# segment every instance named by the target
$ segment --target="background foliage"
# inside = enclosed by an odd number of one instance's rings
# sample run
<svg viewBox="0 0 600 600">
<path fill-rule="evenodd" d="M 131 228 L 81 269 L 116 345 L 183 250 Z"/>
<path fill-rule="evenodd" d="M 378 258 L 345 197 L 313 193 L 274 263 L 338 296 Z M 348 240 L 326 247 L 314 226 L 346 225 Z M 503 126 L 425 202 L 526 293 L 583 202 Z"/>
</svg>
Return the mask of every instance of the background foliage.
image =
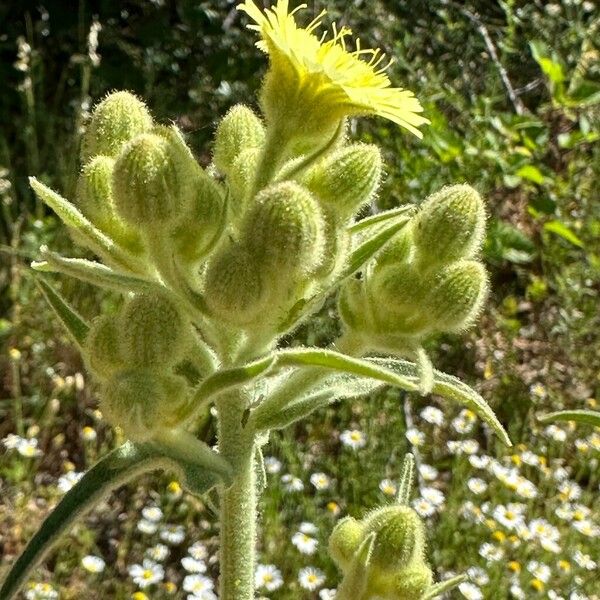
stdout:
<svg viewBox="0 0 600 600">
<path fill-rule="evenodd" d="M 572 558 L 578 550 L 598 561 L 598 530 L 582 533 L 575 525 L 583 520 L 598 528 L 598 433 L 582 427 L 547 431 L 535 421 L 536 414 L 556 409 L 595 407 L 600 387 L 600 145 L 600 16 L 596 3 L 577 0 L 555 2 L 416 0 L 326 1 L 309 3 L 314 12 L 327 7 L 331 18 L 351 25 L 366 43 L 384 48 L 396 60 L 390 71 L 393 81 L 416 92 L 432 122 L 419 142 L 382 120 L 353 123 L 355 137 L 382 145 L 388 172 L 378 203 L 382 208 L 420 200 L 447 183 L 470 182 L 488 199 L 489 230 L 485 253 L 494 291 L 479 327 L 465 336 L 435 340 L 436 366 L 475 382 L 519 445 L 507 455 L 477 423 L 463 435 L 451 421 L 456 415 L 434 398 L 409 400 L 390 392 L 351 405 L 337 405 L 273 440 L 269 451 L 282 463 L 282 472 L 271 474 L 263 511 L 262 562 L 277 564 L 286 583 L 269 598 L 318 597 L 298 587 L 298 570 L 310 564 L 324 570 L 330 588 L 338 579 L 325 551 L 326 539 L 338 513 L 358 515 L 386 499 L 379 482 L 396 477 L 403 452 L 415 446 L 421 462 L 438 468 L 433 482 L 421 477 L 421 498 L 431 486 L 443 493 L 443 506 L 432 512 L 432 560 L 440 572 L 460 572 L 475 564 L 489 568 L 489 583 L 472 575 L 484 598 L 509 598 L 524 589 L 524 597 L 598 598 L 597 573 Z M 178 122 L 203 165 L 210 161 L 210 142 L 217 120 L 231 105 L 253 99 L 266 65 L 230 1 L 64 1 L 0 3 L 0 294 L 0 439 L 12 433 L 37 442 L 41 455 L 29 457 L 8 449 L 0 457 L 0 557 L 9 563 L 61 493 L 57 485 L 69 473 L 79 473 L 116 443 L 116 435 L 103 423 L 80 360 L 29 279 L 26 266 L 41 244 L 71 248 L 63 228 L 35 201 L 26 179 L 31 173 L 70 196 L 77 176 L 79 138 L 91 105 L 111 89 L 130 89 L 145 98 L 158 120 Z M 181 558 L 190 544 L 201 540 L 208 548 L 208 576 L 216 575 L 216 525 L 210 506 L 178 495 L 167 479 L 125 488 L 74 532 L 39 571 L 39 580 L 51 582 L 64 598 L 75 598 L 93 582 L 98 597 L 128 598 L 137 589 L 127 572 L 161 536 L 138 530 L 143 506 L 160 505 L 164 523 L 183 525 L 185 535 L 165 563 L 165 581 L 145 589 L 150 598 L 183 597 Z M 540 519 L 559 530 L 558 553 L 495 519 L 495 508 L 521 501 L 525 523 Z M 526 500 L 490 466 L 479 470 L 448 440 L 476 440 L 479 451 L 533 483 L 538 496 Z M 88 318 L 116 299 L 67 280 L 61 282 L 63 291 Z M 337 330 L 331 304 L 289 342 L 329 343 Z M 290 541 L 303 520 L 320 527 L 315 555 L 303 555 Z M 79 566 L 86 553 L 104 557 L 107 567 L 101 579 Z M 340 432 L 352 428 L 364 434 L 367 446 L 354 451 L 340 442 Z M 446 411 L 444 424 L 431 425 L 419 415 L 426 404 Z M 304 482 L 304 491 L 286 492 L 279 478 L 287 472 Z M 319 491 L 310 482 L 311 473 L 326 473 L 331 485 Z M 475 476 L 487 482 L 486 491 L 476 495 L 464 483 Z M 495 561 L 480 548 L 488 542 L 503 555 Z M 581 515 L 561 518 L 561 508 L 568 506 Z M 469 501 L 480 507 L 480 516 L 469 514 Z M 205 440 L 215 434 L 207 418 Z M 566 480 L 575 491 L 561 489 Z"/>
</svg>

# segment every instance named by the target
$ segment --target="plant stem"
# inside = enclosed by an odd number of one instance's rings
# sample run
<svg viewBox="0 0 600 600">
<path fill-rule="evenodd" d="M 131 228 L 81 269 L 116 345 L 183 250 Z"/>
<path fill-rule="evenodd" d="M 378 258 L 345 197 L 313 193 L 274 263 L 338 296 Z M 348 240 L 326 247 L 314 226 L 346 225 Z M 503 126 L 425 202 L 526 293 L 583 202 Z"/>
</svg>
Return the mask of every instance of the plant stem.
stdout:
<svg viewBox="0 0 600 600">
<path fill-rule="evenodd" d="M 234 469 L 233 484 L 228 488 L 220 487 L 220 600 L 254 600 L 255 547 L 257 510 L 255 463 L 254 458 L 254 433 L 250 428 L 244 429 L 243 418 L 247 404 L 246 399 L 239 391 L 223 395 L 216 403 L 219 419 L 219 451 L 230 463 Z"/>
</svg>

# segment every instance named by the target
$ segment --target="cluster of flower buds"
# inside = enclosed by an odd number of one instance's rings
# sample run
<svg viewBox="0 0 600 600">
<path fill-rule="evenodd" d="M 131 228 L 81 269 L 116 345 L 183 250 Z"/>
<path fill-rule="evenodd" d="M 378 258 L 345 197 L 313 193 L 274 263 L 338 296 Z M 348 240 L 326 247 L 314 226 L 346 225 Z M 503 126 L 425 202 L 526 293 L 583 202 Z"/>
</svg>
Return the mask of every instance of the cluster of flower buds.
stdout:
<svg viewBox="0 0 600 600">
<path fill-rule="evenodd" d="M 288 316 L 297 303 L 325 289 L 342 267 L 349 251 L 349 241 L 346 227 L 360 207 L 372 199 L 378 187 L 381 174 L 381 158 L 377 147 L 361 144 L 347 144 L 338 139 L 319 159 L 309 160 L 291 153 L 272 180 L 261 188 L 259 164 L 265 153 L 265 130 L 260 120 L 248 107 L 236 106 L 222 119 L 216 134 L 214 164 L 224 179 L 228 190 L 231 216 L 229 239 L 221 244 L 209 260 L 204 274 L 203 293 L 212 314 L 231 326 L 254 332 L 265 332 L 273 338 L 284 332 L 289 321 Z"/>
<path fill-rule="evenodd" d="M 95 319 L 86 338 L 84 352 L 90 371 L 102 382 L 101 409 L 110 422 L 122 427 L 129 438 L 140 441 L 153 437 L 157 430 L 172 427 L 178 424 L 181 412 L 189 397 L 188 380 L 173 370 L 182 360 L 190 346 L 190 325 L 178 305 L 163 293 L 154 292 L 140 293 L 128 299 L 117 315 L 103 315 Z"/>
<path fill-rule="evenodd" d="M 485 212 L 482 199 L 474 189 L 466 185 L 457 185 L 444 188 L 426 199 L 408 227 L 404 228 L 384 249 L 361 279 L 350 280 L 342 287 L 339 303 L 340 314 L 347 328 L 370 349 L 386 352 L 409 353 L 420 346 L 423 340 L 431 334 L 460 331 L 471 325 L 479 313 L 487 293 L 487 278 L 484 265 L 477 258 L 482 243 L 485 226 Z"/>
<path fill-rule="evenodd" d="M 419 600 L 434 596 L 439 585 L 434 586 L 432 571 L 425 557 L 425 528 L 419 516 L 409 505 L 413 484 L 414 463 L 412 455 L 407 455 L 404 462 L 396 503 L 376 509 L 366 515 L 361 521 L 347 516 L 337 524 L 329 538 L 329 552 L 332 558 L 344 575 L 336 597 L 340 600 Z"/>
</svg>

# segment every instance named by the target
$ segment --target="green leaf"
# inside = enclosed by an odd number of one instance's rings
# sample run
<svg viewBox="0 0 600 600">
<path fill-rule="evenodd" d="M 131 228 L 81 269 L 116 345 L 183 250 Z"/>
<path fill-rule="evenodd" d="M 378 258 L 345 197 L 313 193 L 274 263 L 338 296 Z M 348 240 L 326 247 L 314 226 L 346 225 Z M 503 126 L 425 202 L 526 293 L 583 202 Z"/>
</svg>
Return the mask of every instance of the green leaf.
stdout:
<svg viewBox="0 0 600 600">
<path fill-rule="evenodd" d="M 554 84 L 562 84 L 566 79 L 563 67 L 558 61 L 550 57 L 548 49 L 542 41 L 531 41 L 529 45 L 532 52 L 533 57 L 540 67 L 542 71 L 549 79 Z"/>
<path fill-rule="evenodd" d="M 582 424 L 591 425 L 596 427 L 600 427 L 600 412 L 581 409 L 579 410 L 571 410 L 559 411 L 546 414 L 547 415 L 538 416 L 538 420 L 543 423 L 548 423 L 558 421 L 571 421 Z"/>
<path fill-rule="evenodd" d="M 336 600 L 368 600 L 372 597 L 367 591 L 367 586 L 369 579 L 368 574 L 371 558 L 376 537 L 376 533 L 371 533 L 363 540 L 353 556 L 351 563 L 338 589 L 336 596 Z"/>
<path fill-rule="evenodd" d="M 277 366 L 305 366 L 320 367 L 378 380 L 384 383 L 409 391 L 418 391 L 418 386 L 412 378 L 407 377 L 403 374 L 379 366 L 369 359 L 354 358 L 335 351 L 315 348 L 282 350 L 276 354 Z"/>
<path fill-rule="evenodd" d="M 459 575 L 442 582 L 435 584 L 428 589 L 425 593 L 421 600 L 432 600 L 449 591 L 455 588 L 468 578 L 464 575 Z"/>
<path fill-rule="evenodd" d="M 534 165 L 529 164 L 523 166 L 517 170 L 516 175 L 522 179 L 530 181 L 539 185 L 544 184 L 545 178 L 541 171 Z"/>
<path fill-rule="evenodd" d="M 89 326 L 79 314 L 74 310 L 51 284 L 42 277 L 36 276 L 35 281 L 47 301 L 71 336 L 81 349 L 83 345 L 86 337 L 89 330 Z"/>
<path fill-rule="evenodd" d="M 582 241 L 571 229 L 561 222 L 557 220 L 552 220 L 544 224 L 544 230 L 555 234 L 561 237 L 576 246 L 582 248 L 584 245 Z"/>
<path fill-rule="evenodd" d="M 122 292 L 137 291 L 146 291 L 151 288 L 155 288 L 161 285 L 156 282 L 120 273 L 101 263 L 84 259 L 63 257 L 53 252 L 47 251 L 42 254 L 43 261 L 33 262 L 31 266 L 34 270 L 45 272 L 60 273 L 100 287 Z"/>
<path fill-rule="evenodd" d="M 378 252 L 382 249 L 385 244 L 409 222 L 411 218 L 405 217 L 396 219 L 391 224 L 386 227 L 381 229 L 378 233 L 368 239 L 352 251 L 345 267 L 342 272 L 336 279 L 336 287 L 342 281 L 356 272 L 370 259 Z"/>
<path fill-rule="evenodd" d="M 203 468 L 202 460 L 190 459 L 177 450 L 170 449 L 166 452 L 171 456 L 165 456 L 164 449 L 159 445 L 150 443 L 138 444 L 127 442 L 122 446 L 108 454 L 86 473 L 64 497 L 46 519 L 10 570 L 0 590 L 0 600 L 11 600 L 15 596 L 34 568 L 68 530 L 74 522 L 90 510 L 111 491 L 126 483 L 142 473 L 159 469 L 173 469 L 189 483 L 195 484 L 197 493 L 204 493 L 214 486 L 221 478 L 217 476 L 208 474 L 199 475 Z"/>
<path fill-rule="evenodd" d="M 348 233 L 353 234 L 362 234 L 376 227 L 379 227 L 392 221 L 393 221 L 399 217 L 405 217 L 414 213 L 415 209 L 414 205 L 407 205 L 384 211 L 368 217 L 354 223 L 347 229 Z"/>
<path fill-rule="evenodd" d="M 508 435 L 490 407 L 478 393 L 459 379 L 443 372 L 434 370 L 434 381 L 432 392 L 448 399 L 456 401 L 478 415 L 489 427 L 493 429 L 506 446 L 513 446 Z M 407 370 L 407 362 L 396 359 L 372 358 L 368 361 L 385 367 L 390 370 L 405 374 Z"/>
<path fill-rule="evenodd" d="M 111 239 L 92 224 L 73 204 L 33 177 L 29 177 L 29 182 L 39 199 L 49 207 L 57 214 L 64 224 L 75 232 L 78 239 L 99 256 L 122 266 L 131 271 L 140 271 L 140 266 L 138 260 L 130 255 L 122 249 Z"/>
<path fill-rule="evenodd" d="M 190 421 L 194 419 L 215 396 L 230 389 L 244 384 L 249 382 L 259 375 L 263 373 L 273 365 L 275 358 L 272 354 L 256 361 L 240 367 L 219 371 L 211 375 L 202 381 L 196 389 L 191 401 L 181 415 L 181 421 Z"/>
<path fill-rule="evenodd" d="M 402 467 L 398 489 L 397 498 L 398 504 L 408 506 L 410 503 L 410 497 L 412 493 L 414 485 L 415 469 L 415 460 L 413 454 L 409 453 L 405 455 Z"/>
</svg>

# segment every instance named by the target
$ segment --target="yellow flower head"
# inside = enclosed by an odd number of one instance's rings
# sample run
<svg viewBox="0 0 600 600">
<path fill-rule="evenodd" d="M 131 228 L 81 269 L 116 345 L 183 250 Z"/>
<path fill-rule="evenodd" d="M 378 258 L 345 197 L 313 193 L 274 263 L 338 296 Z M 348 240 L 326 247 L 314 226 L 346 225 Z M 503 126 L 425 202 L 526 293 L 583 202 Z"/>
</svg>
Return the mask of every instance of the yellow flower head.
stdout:
<svg viewBox="0 0 600 600">
<path fill-rule="evenodd" d="M 319 110 L 337 118 L 354 115 L 377 115 L 388 119 L 406 128 L 417 136 L 423 137 L 417 126 L 430 122 L 419 114 L 423 109 L 411 91 L 392 87 L 386 72 L 391 62 L 382 66 L 386 56 L 378 49 L 363 49 L 357 38 L 355 51 L 347 49 L 346 40 L 353 33 L 346 26 L 338 29 L 334 26 L 332 38 L 327 40 L 327 32 L 318 38 L 314 33 L 320 26 L 325 10 L 305 28 L 298 27 L 294 15 L 300 10 L 306 8 L 306 3 L 289 12 L 289 0 L 278 0 L 276 5 L 263 12 L 256 6 L 253 0 L 246 0 L 237 8 L 245 12 L 256 23 L 248 26 L 260 33 L 262 40 L 256 45 L 270 55 L 271 70 L 277 72 L 277 89 L 293 82 L 296 89 L 295 96 L 310 112 L 309 105 L 318 106 Z"/>
</svg>

